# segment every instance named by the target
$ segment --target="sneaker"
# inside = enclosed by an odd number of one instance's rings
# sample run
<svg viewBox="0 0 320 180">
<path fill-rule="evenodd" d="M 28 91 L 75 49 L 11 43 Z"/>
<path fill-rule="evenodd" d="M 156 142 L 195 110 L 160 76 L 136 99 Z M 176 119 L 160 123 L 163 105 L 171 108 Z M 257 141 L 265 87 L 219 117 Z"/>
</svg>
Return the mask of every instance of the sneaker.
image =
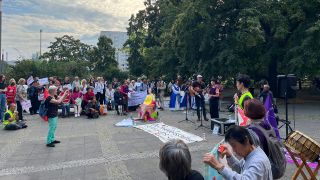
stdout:
<svg viewBox="0 0 320 180">
<path fill-rule="evenodd" d="M 209 121 L 209 119 L 207 118 L 203 119 L 206 121 Z"/>
<path fill-rule="evenodd" d="M 45 145 L 48 147 L 54 147 L 56 146 L 52 143 L 50 143 Z"/>
<path fill-rule="evenodd" d="M 79 112 L 78 115 L 79 118 L 81 116 Z"/>
<path fill-rule="evenodd" d="M 60 141 L 56 140 L 52 142 L 53 144 L 57 144 L 62 142 Z"/>
<path fill-rule="evenodd" d="M 78 117 L 78 115 L 76 114 L 74 114 L 74 117 Z"/>
</svg>

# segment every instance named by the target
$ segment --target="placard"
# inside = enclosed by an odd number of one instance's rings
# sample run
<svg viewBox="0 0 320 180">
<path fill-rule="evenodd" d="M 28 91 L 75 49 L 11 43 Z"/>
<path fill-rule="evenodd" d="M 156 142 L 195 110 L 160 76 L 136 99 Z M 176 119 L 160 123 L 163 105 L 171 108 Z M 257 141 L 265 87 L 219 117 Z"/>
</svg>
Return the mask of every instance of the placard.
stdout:
<svg viewBox="0 0 320 180">
<path fill-rule="evenodd" d="M 39 79 L 38 81 L 40 85 L 41 86 L 49 84 L 49 82 L 48 78 L 41 78 L 43 79 Z"/>
<path fill-rule="evenodd" d="M 214 127 L 212 133 L 213 134 L 218 135 L 220 127 L 219 125 L 215 124 L 214 123 Z"/>
</svg>

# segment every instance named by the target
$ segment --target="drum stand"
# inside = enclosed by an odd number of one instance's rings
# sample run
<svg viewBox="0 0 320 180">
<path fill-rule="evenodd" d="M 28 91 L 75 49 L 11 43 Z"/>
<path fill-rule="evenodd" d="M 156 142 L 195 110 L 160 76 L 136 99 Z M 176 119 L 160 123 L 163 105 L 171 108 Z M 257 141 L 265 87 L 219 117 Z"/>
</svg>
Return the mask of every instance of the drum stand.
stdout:
<svg viewBox="0 0 320 180">
<path fill-rule="evenodd" d="M 285 144 L 285 146 L 288 152 L 298 169 L 295 172 L 291 179 L 294 180 L 296 180 L 300 174 L 303 176 L 304 180 L 309 180 L 307 179 L 313 180 L 317 180 L 317 178 L 316 177 L 320 168 L 320 159 L 318 159 L 318 164 L 314 171 L 308 166 L 307 161 L 304 157 L 305 156 L 301 155 L 294 150 L 290 148 L 290 147 Z M 304 166 L 310 176 L 310 178 L 307 178 L 307 177 L 304 171 L 303 172 L 303 168 Z M 302 162 L 303 163 L 299 164 L 296 158 L 296 157 L 300 158 Z"/>
<path fill-rule="evenodd" d="M 194 124 L 195 124 L 195 122 L 188 119 L 188 111 L 189 101 L 189 97 L 187 93 L 186 96 L 187 99 L 186 102 L 187 102 L 186 107 L 186 113 L 185 120 L 182 120 L 177 123 L 185 122 L 183 121 L 187 122 L 190 122 Z"/>
</svg>

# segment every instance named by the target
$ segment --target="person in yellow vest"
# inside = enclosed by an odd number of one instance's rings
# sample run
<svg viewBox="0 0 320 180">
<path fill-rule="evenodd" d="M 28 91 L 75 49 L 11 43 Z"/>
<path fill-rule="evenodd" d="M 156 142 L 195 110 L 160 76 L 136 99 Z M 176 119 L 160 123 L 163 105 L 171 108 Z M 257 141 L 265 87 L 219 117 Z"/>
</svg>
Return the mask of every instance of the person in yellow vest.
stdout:
<svg viewBox="0 0 320 180">
<path fill-rule="evenodd" d="M 246 100 L 253 99 L 253 97 L 251 93 L 249 92 L 249 88 L 251 81 L 249 76 L 247 75 L 240 75 L 237 77 L 237 81 L 236 84 L 237 88 L 240 93 L 239 95 L 237 92 L 234 96 L 234 98 L 235 104 L 236 104 L 242 109 L 244 109 L 244 103 Z"/>
<path fill-rule="evenodd" d="M 27 128 L 27 126 L 24 121 L 17 121 L 18 117 L 18 112 L 16 110 L 16 105 L 15 103 L 11 103 L 9 107 L 9 108 L 4 115 L 4 119 L 3 123 L 4 127 L 4 130 L 16 130 L 24 128 Z"/>
</svg>

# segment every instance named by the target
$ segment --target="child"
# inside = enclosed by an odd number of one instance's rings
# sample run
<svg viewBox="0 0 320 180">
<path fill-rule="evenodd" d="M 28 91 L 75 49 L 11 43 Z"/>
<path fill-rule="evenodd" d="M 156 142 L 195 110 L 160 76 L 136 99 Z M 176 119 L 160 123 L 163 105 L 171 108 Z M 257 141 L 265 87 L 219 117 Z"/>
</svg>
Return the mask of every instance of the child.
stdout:
<svg viewBox="0 0 320 180">
<path fill-rule="evenodd" d="M 82 110 L 81 106 L 82 100 L 82 92 L 81 94 L 80 90 L 78 86 L 75 86 L 73 90 L 72 97 L 71 97 L 73 105 L 74 105 L 74 111 L 75 117 L 80 117 L 81 112 Z"/>
<path fill-rule="evenodd" d="M 70 99 L 71 97 L 69 91 L 68 93 L 68 94 L 65 99 L 62 103 L 62 115 L 63 119 L 64 117 L 68 117 L 70 113 Z M 64 96 L 64 93 L 68 90 L 69 90 L 69 87 L 66 85 L 63 86 L 63 91 L 59 94 L 59 98 Z"/>
</svg>

